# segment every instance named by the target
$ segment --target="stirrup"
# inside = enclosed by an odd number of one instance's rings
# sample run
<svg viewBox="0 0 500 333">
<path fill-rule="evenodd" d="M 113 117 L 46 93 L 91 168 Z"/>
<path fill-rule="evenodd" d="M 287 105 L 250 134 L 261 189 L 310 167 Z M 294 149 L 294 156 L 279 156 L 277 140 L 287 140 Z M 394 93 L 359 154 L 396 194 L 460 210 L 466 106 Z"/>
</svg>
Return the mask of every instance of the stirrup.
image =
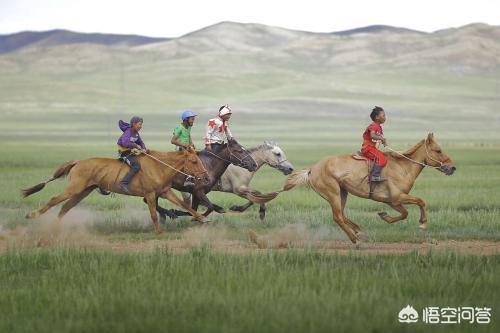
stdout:
<svg viewBox="0 0 500 333">
<path fill-rule="evenodd" d="M 386 180 L 386 179 L 381 176 L 372 176 L 370 180 L 373 182 L 382 182 Z"/>
</svg>

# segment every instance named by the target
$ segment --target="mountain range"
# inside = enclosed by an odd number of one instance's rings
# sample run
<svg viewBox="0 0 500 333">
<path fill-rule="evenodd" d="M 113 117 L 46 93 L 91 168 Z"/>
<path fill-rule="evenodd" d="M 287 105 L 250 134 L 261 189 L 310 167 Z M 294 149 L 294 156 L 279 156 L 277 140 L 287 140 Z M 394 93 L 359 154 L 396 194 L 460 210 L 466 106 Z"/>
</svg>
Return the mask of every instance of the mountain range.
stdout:
<svg viewBox="0 0 500 333">
<path fill-rule="evenodd" d="M 187 58 L 204 54 L 241 54 L 282 61 L 313 63 L 330 66 L 371 65 L 409 66 L 432 65 L 475 70 L 488 70 L 500 66 L 500 27 L 478 23 L 456 28 L 444 29 L 429 33 L 397 27 L 378 25 L 331 33 L 313 33 L 251 23 L 222 22 L 187 34 L 177 38 L 153 38 L 144 36 L 89 33 L 80 33 L 63 30 L 56 30 L 41 32 L 24 32 L 0 36 L 0 54 L 36 51 L 41 53 L 55 47 L 72 45 L 83 48 L 93 45 L 136 52 L 153 52 L 169 59 Z"/>
</svg>

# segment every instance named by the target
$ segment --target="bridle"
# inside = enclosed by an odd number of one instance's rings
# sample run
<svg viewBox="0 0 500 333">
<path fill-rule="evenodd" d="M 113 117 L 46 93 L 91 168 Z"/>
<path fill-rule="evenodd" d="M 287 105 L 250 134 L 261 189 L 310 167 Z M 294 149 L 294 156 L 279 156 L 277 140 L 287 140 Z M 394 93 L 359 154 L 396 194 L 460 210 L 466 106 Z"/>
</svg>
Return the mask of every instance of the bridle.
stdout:
<svg viewBox="0 0 500 333">
<path fill-rule="evenodd" d="M 243 168 L 246 168 L 245 164 L 243 161 L 245 158 L 250 157 L 254 163 L 256 163 L 252 156 L 251 155 L 244 147 L 240 147 L 247 153 L 241 160 L 239 157 L 232 153 L 228 143 L 226 146 L 230 156 L 229 160 L 226 159 L 214 153 L 209 150 L 205 150 L 205 151 L 219 159 L 226 162 L 230 164 L 233 164 Z M 238 161 L 237 163 L 233 163 L 231 160 L 232 157 Z"/>
</svg>

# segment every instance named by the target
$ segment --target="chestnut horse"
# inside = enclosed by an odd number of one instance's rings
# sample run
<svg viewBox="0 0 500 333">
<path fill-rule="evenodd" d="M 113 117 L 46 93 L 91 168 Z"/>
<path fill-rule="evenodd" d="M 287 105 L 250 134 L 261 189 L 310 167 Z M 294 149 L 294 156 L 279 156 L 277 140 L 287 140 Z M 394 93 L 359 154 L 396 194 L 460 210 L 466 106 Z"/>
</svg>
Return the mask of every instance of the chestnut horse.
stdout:
<svg viewBox="0 0 500 333">
<path fill-rule="evenodd" d="M 452 175 L 456 169 L 452 161 L 435 141 L 432 132 L 427 138 L 421 141 L 410 149 L 402 154 L 396 152 L 387 154 L 388 162 L 381 173 L 387 180 L 376 184 L 370 197 L 370 185 L 368 181 L 368 168 L 366 162 L 354 159 L 349 155 L 327 157 L 310 168 L 292 173 L 286 180 L 283 190 L 259 195 L 252 199 L 261 202 L 266 202 L 271 200 L 283 191 L 287 191 L 299 185 L 307 184 L 330 204 L 335 221 L 354 244 L 362 234 L 360 227 L 345 216 L 344 211 L 347 199 L 348 193 L 364 198 L 385 203 L 400 213 L 400 216 L 392 217 L 385 212 L 378 213 L 381 218 L 388 223 L 394 223 L 406 219 L 408 212 L 402 205 L 407 204 L 414 204 L 420 206 L 420 229 L 426 229 L 428 218 L 425 202 L 420 198 L 408 194 L 412 188 L 416 179 L 420 174 L 424 167 L 433 167 L 447 175 Z"/>
<path fill-rule="evenodd" d="M 196 182 L 210 183 L 207 171 L 194 150 L 192 151 L 171 152 L 165 153 L 152 151 L 149 156 L 137 156 L 142 167 L 129 184 L 130 195 L 144 197 L 147 202 L 156 232 L 161 234 L 161 230 L 156 212 L 156 208 L 158 197 L 162 197 L 187 210 L 200 222 L 205 223 L 206 218 L 192 209 L 179 198 L 171 189 L 172 181 L 177 173 L 181 173 L 194 176 Z M 58 217 L 62 218 L 66 213 L 94 190 L 98 188 L 121 194 L 125 194 L 118 186 L 119 181 L 127 173 L 129 168 L 125 163 L 115 159 L 105 158 L 91 158 L 79 161 L 69 161 L 60 166 L 60 167 L 49 180 L 22 191 L 24 198 L 43 189 L 47 183 L 67 175 L 69 176 L 69 183 L 62 194 L 54 197 L 43 207 L 27 215 L 26 218 L 36 218 L 58 203 L 68 200 L 61 208 Z"/>
</svg>

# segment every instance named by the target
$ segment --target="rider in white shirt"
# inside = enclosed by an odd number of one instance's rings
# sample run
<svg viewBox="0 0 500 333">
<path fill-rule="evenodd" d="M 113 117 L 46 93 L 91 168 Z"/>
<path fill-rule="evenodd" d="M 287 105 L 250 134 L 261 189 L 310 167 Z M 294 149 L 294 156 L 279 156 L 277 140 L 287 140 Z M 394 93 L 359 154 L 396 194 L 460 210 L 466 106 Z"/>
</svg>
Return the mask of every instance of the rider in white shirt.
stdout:
<svg viewBox="0 0 500 333">
<path fill-rule="evenodd" d="M 232 112 L 231 108 L 227 104 L 220 107 L 218 116 L 209 120 L 206 127 L 205 144 L 207 150 L 212 150 L 213 145 L 221 145 L 226 142 L 226 138 L 229 140 L 235 140 L 229 128 L 228 120 L 231 118 Z"/>
</svg>

